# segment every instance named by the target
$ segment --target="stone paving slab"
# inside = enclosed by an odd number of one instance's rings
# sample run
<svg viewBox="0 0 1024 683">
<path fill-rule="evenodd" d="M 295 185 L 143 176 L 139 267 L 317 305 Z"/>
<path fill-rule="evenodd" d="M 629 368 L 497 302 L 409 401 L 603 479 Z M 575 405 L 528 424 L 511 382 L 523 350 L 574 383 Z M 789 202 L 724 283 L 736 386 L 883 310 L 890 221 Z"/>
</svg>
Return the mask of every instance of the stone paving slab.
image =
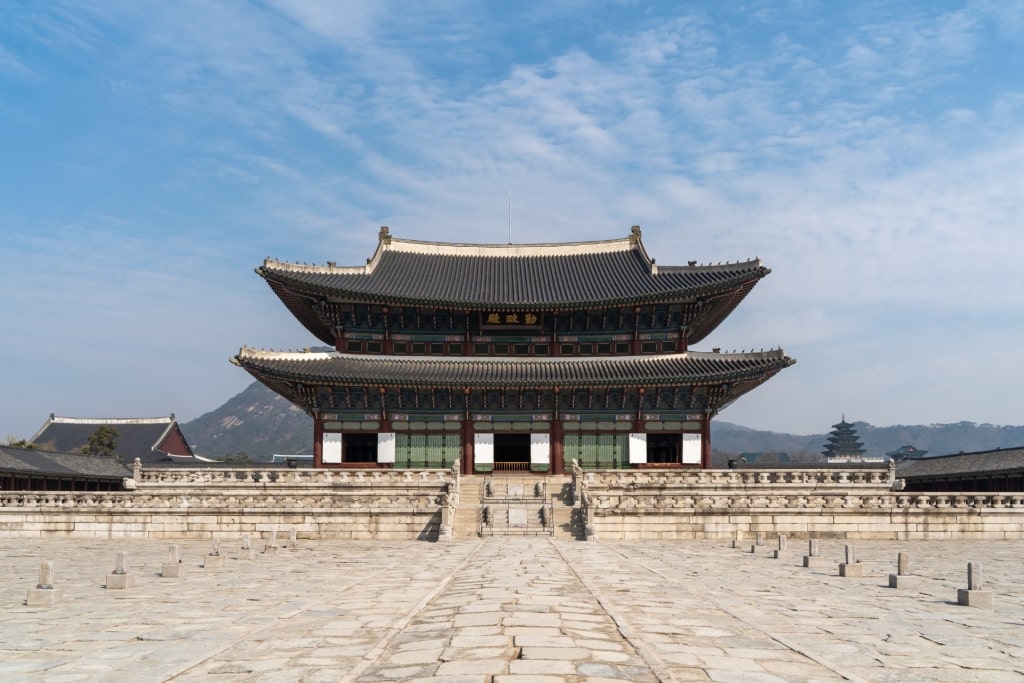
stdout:
<svg viewBox="0 0 1024 683">
<path fill-rule="evenodd" d="M 411 681 L 493 683 L 712 681 L 747 683 L 834 681 L 1024 681 L 1024 580 L 1020 573 L 1021 541 L 857 541 L 864 578 L 838 577 L 844 542 L 821 540 L 822 568 L 804 568 L 794 540 L 792 556 L 774 560 L 768 550 L 752 553 L 715 541 L 579 542 L 520 537 L 438 543 L 304 540 L 300 546 L 239 560 L 240 542 L 221 541 L 224 567 L 202 567 L 209 542 L 180 541 L 184 577 L 160 576 L 169 542 L 140 540 L 0 539 L 0 681 L 168 681 L 359 682 Z M 966 587 L 966 562 L 981 562 L 996 604 L 991 610 L 956 605 L 956 589 Z M 65 592 L 54 608 L 25 606 L 42 560 L 54 561 L 55 585 Z M 119 550 L 126 551 L 135 586 L 124 591 L 103 588 Z M 887 587 L 900 551 L 910 553 L 916 582 L 912 590 Z"/>
</svg>

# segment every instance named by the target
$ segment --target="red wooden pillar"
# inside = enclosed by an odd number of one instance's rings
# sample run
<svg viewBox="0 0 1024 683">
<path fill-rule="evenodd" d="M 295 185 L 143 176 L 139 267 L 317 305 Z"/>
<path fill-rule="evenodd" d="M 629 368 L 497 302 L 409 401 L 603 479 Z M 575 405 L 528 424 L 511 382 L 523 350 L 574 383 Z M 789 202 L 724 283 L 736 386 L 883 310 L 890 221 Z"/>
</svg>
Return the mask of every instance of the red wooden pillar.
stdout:
<svg viewBox="0 0 1024 683">
<path fill-rule="evenodd" d="M 711 414 L 706 412 L 701 421 L 701 469 L 711 469 L 712 465 L 711 452 L 711 437 L 710 433 L 711 421 Z"/>
<path fill-rule="evenodd" d="M 551 468 L 552 474 L 564 474 L 563 435 L 562 422 L 558 419 L 556 414 L 552 422 L 551 439 Z"/>
<path fill-rule="evenodd" d="M 314 468 L 319 468 L 323 467 L 322 456 L 323 426 L 322 418 L 318 415 L 314 417 L 314 433 L 313 456 L 313 464 Z"/>
<path fill-rule="evenodd" d="M 472 423 L 470 419 L 470 388 L 464 388 L 465 405 L 465 409 L 462 426 L 462 458 L 460 470 L 462 474 L 470 475 L 474 473 L 474 432 Z"/>
</svg>

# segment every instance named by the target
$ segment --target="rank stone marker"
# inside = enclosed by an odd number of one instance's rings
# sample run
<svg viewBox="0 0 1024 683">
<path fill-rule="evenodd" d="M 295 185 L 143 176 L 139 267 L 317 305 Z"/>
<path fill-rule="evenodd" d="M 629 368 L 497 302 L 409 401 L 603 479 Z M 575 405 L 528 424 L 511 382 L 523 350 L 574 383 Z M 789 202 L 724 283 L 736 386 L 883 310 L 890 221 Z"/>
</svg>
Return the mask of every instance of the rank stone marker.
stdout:
<svg viewBox="0 0 1024 683">
<path fill-rule="evenodd" d="M 820 556 L 819 543 L 818 539 L 810 539 L 808 545 L 808 554 L 803 557 L 803 566 L 809 568 L 819 568 L 826 565 L 826 560 Z"/>
<path fill-rule="evenodd" d="M 115 554 L 115 567 L 112 573 L 107 576 L 105 589 L 112 590 L 121 590 L 133 587 L 135 582 L 135 577 L 128 572 L 127 552 L 118 550 Z"/>
<path fill-rule="evenodd" d="M 897 570 L 897 574 L 889 574 L 889 587 L 894 588 L 915 588 L 917 584 L 916 577 L 912 576 L 910 571 L 908 554 L 904 552 L 898 553 Z"/>
<path fill-rule="evenodd" d="M 984 608 L 990 608 L 994 606 L 994 595 L 992 591 L 984 589 L 982 567 L 981 563 L 972 562 L 968 564 L 968 589 L 958 589 L 957 600 L 960 605 Z"/>
<path fill-rule="evenodd" d="M 29 589 L 27 593 L 26 605 L 30 607 L 52 607 L 63 597 L 63 591 L 53 587 L 53 576 L 54 574 L 52 561 L 43 561 L 40 565 L 37 586 L 33 589 Z"/>
<path fill-rule="evenodd" d="M 251 544 L 251 534 L 245 533 L 242 538 L 241 549 L 239 555 L 239 560 L 254 560 L 254 551 Z"/>
<path fill-rule="evenodd" d="M 845 562 L 839 565 L 839 575 L 843 577 L 863 577 L 863 566 L 860 562 L 856 560 L 854 544 L 847 544 L 845 547 Z"/>
<path fill-rule="evenodd" d="M 179 547 L 175 544 L 170 544 L 167 550 L 167 554 L 162 568 L 161 575 L 168 578 L 179 578 L 184 576 L 184 566 L 181 562 L 179 554 Z"/>
<path fill-rule="evenodd" d="M 276 531 L 269 531 L 268 534 L 267 542 L 264 549 L 264 553 L 267 554 L 276 553 L 278 549 L 276 537 Z"/>
<path fill-rule="evenodd" d="M 205 568 L 224 567 L 224 556 L 221 555 L 219 551 L 219 546 L 220 542 L 218 538 L 213 538 L 211 541 L 212 548 L 210 553 L 204 557 L 203 566 Z"/>
<path fill-rule="evenodd" d="M 778 538 L 778 548 L 774 552 L 774 558 L 779 559 L 784 558 L 787 550 L 787 536 L 780 534 Z"/>
</svg>

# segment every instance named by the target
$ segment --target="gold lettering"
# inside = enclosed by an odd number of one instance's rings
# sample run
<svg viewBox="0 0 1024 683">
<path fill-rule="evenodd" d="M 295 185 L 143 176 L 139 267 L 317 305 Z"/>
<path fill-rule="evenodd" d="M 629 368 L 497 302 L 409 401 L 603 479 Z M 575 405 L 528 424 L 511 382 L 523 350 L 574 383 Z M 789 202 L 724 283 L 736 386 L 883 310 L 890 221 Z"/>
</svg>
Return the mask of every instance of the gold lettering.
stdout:
<svg viewBox="0 0 1024 683">
<path fill-rule="evenodd" d="M 505 322 L 508 324 L 519 324 L 519 315 L 516 313 L 508 313 L 505 318 Z"/>
<path fill-rule="evenodd" d="M 525 313 L 525 323 L 529 325 L 537 324 L 538 318 L 535 314 L 530 313 Z"/>
<path fill-rule="evenodd" d="M 497 313 L 490 313 L 487 317 L 486 324 L 500 324 L 501 320 L 500 319 L 500 315 Z"/>
</svg>

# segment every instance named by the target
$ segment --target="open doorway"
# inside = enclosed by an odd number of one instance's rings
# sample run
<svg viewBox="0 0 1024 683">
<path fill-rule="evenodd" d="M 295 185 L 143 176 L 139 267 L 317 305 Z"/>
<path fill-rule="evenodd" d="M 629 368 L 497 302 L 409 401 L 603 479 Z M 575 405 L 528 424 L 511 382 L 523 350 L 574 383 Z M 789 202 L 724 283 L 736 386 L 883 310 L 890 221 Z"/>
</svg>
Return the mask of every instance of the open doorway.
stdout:
<svg viewBox="0 0 1024 683">
<path fill-rule="evenodd" d="M 494 468 L 495 472 L 506 471 L 529 471 L 530 467 L 531 442 L 529 434 L 494 434 Z"/>
</svg>

